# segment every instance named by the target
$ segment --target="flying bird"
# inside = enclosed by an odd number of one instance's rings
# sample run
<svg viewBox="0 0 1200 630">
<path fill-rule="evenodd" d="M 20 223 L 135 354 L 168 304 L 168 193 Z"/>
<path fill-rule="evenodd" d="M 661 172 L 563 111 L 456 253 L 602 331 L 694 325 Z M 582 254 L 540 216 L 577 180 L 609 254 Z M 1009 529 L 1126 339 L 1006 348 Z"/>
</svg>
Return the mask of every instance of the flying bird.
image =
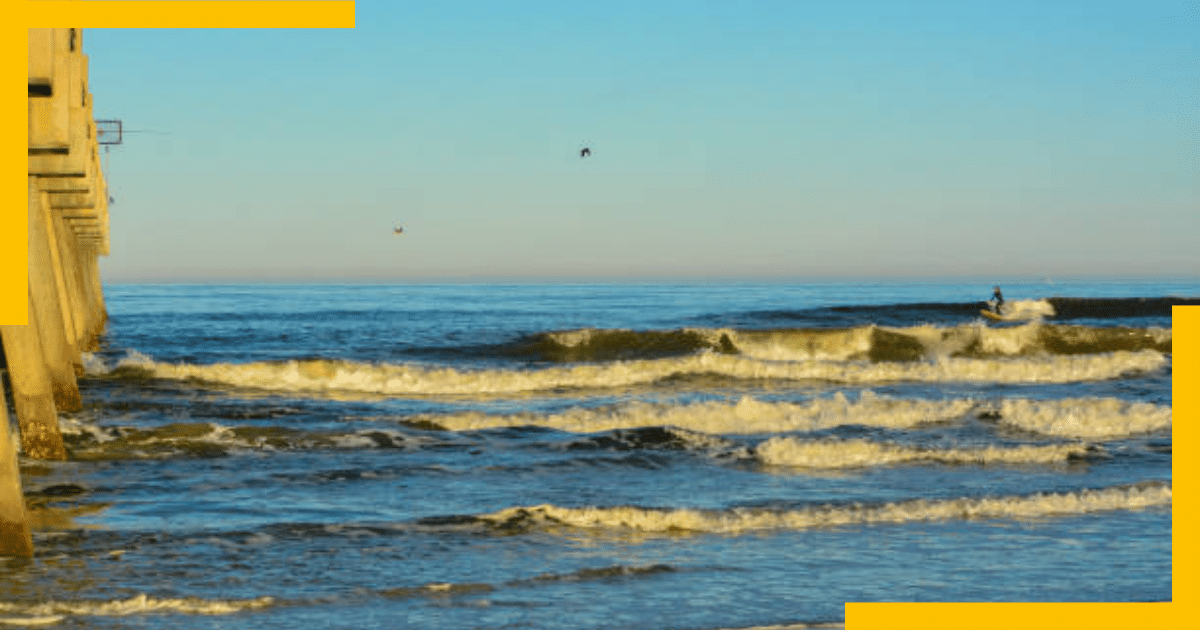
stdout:
<svg viewBox="0 0 1200 630">
<path fill-rule="evenodd" d="M 585 147 L 581 149 L 580 153 L 580 157 L 583 158 L 587 157 L 591 155 L 591 150 L 587 147 Z"/>
</svg>

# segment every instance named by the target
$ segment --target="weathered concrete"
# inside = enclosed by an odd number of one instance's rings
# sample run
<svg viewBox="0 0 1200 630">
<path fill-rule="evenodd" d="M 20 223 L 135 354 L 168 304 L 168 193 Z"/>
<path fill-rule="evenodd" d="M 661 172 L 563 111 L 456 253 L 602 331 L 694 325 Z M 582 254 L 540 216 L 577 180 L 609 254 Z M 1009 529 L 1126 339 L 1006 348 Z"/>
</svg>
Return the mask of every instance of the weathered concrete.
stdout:
<svg viewBox="0 0 1200 630">
<path fill-rule="evenodd" d="M 58 413 L 54 402 L 50 377 L 41 340 L 38 333 L 37 312 L 32 306 L 33 298 L 31 294 L 28 319 L 29 325 L 0 325 L 0 339 L 3 343 L 13 394 L 13 402 L 21 432 L 22 450 L 27 456 L 40 459 L 65 460 L 66 454 L 58 422 Z"/>
<path fill-rule="evenodd" d="M 20 480 L 20 473 L 11 433 L 4 391 L 0 386 L 0 556 L 9 556 L 30 557 L 33 553 L 33 548 L 28 518 Z"/>
<path fill-rule="evenodd" d="M 74 371 L 81 362 L 75 339 L 69 339 L 63 317 L 55 271 L 54 257 L 50 251 L 57 248 L 50 240 L 47 217 L 43 209 L 49 202 L 49 194 L 39 190 L 37 177 L 30 177 L 28 195 L 29 252 L 28 256 L 30 305 L 37 315 L 38 334 L 42 344 L 54 402 L 60 411 L 75 411 L 83 408 Z"/>
<path fill-rule="evenodd" d="M 71 311 L 74 330 L 69 332 L 75 336 L 77 347 L 84 348 L 87 342 L 87 319 L 85 315 L 83 295 L 80 284 L 79 263 L 77 255 L 77 245 L 71 225 L 59 214 L 55 212 L 52 216 L 52 221 L 59 236 L 57 245 L 61 261 L 66 289 L 65 298 L 67 307 Z"/>
<path fill-rule="evenodd" d="M 64 275 L 62 257 L 58 246 L 60 228 L 50 207 L 46 204 L 42 206 L 44 224 L 47 231 L 47 251 L 54 274 L 55 287 L 57 291 L 63 330 L 63 336 L 68 346 L 67 351 L 71 357 L 73 369 L 76 376 L 80 376 L 83 372 L 78 345 L 79 336 L 79 327 L 75 324 Z"/>
</svg>

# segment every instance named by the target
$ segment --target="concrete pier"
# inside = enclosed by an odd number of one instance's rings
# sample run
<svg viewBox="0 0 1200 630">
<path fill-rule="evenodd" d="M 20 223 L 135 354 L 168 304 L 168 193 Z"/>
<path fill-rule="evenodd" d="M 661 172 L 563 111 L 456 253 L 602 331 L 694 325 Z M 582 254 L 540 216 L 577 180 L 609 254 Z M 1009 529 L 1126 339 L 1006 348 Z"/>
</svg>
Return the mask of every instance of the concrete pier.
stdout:
<svg viewBox="0 0 1200 630">
<path fill-rule="evenodd" d="M 11 433 L 4 390 L 0 387 L 0 556 L 11 556 L 30 557 L 33 551 L 31 536 L 20 480 L 15 451 Z"/>
<path fill-rule="evenodd" d="M 64 460 L 67 456 L 58 423 L 58 412 L 78 410 L 83 406 L 76 378 L 82 373 L 82 352 L 96 349 L 107 319 L 97 257 L 108 254 L 108 195 L 99 157 L 100 140 L 92 111 L 92 97 L 88 89 L 88 60 L 83 51 L 83 30 L 71 28 L 28 29 L 29 56 L 28 137 L 28 324 L 0 326 L 5 375 L 12 392 L 12 404 L 20 434 L 20 451 L 30 459 Z M 0 395 L 0 555 L 29 555 L 32 551 L 5 396 Z"/>
</svg>

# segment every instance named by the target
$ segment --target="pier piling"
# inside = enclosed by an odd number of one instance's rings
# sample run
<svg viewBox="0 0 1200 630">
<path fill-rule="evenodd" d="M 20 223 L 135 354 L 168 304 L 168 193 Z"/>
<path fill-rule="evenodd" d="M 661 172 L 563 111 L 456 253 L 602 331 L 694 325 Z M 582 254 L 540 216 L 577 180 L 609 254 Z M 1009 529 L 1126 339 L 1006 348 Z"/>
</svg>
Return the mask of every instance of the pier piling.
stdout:
<svg viewBox="0 0 1200 630">
<path fill-rule="evenodd" d="M 20 436 L 20 452 L 27 458 L 59 460 L 67 459 L 57 414 L 83 408 L 77 379 L 83 372 L 82 352 L 96 350 L 107 319 L 97 257 L 108 254 L 108 191 L 101 169 L 98 136 L 88 84 L 88 58 L 83 52 L 83 29 L 66 28 L 28 28 L 29 49 L 28 146 L 28 320 L 24 325 L 0 325 L 0 344 Z M 16 448 L 10 430 L 7 399 L 0 398 L 0 555 L 29 555 L 32 550 L 20 482 Z"/>
<path fill-rule="evenodd" d="M 12 556 L 27 557 L 32 556 L 33 550 L 30 529 L 20 480 L 17 460 L 11 433 L 4 391 L 0 386 L 0 556 Z"/>
</svg>

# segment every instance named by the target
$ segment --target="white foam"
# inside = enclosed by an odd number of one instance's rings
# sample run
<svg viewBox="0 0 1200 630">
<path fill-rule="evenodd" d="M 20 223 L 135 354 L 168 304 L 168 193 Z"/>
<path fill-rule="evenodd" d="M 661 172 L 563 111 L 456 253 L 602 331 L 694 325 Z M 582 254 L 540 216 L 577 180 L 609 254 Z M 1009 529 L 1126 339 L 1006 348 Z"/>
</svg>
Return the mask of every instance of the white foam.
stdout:
<svg viewBox="0 0 1200 630">
<path fill-rule="evenodd" d="M 547 504 L 507 509 L 480 517 L 497 525 L 517 520 L 532 520 L 546 525 L 598 530 L 631 530 L 648 533 L 695 532 L 733 535 L 763 530 L 799 530 L 832 527 L 973 519 L 1038 519 L 1116 510 L 1134 510 L 1170 506 L 1172 498 L 1171 486 L 1158 482 L 1066 493 L 941 500 L 914 500 L 876 505 L 821 506 L 794 510 L 776 510 L 757 508 L 737 508 L 722 510 L 680 509 L 651 509 L 627 506 L 617 507 L 566 507 Z"/>
<path fill-rule="evenodd" d="M 555 343 L 566 348 L 576 348 L 590 343 L 592 339 L 600 333 L 597 329 L 591 328 L 568 330 L 549 333 L 546 336 Z M 611 330 L 606 332 L 624 332 L 624 330 Z"/>
<path fill-rule="evenodd" d="M 1031 323 L 1000 328 L 978 322 L 949 328 L 930 325 L 885 330 L 915 339 L 923 347 L 925 356 L 932 358 L 947 357 L 970 350 L 976 353 L 998 356 L 1019 356 L 1041 349 L 1043 326 L 1037 323 Z"/>
<path fill-rule="evenodd" d="M 1007 319 L 1027 320 L 1053 317 L 1056 313 L 1051 303 L 1045 299 L 1036 299 L 1032 300 L 1006 300 L 1002 309 L 1003 316 Z"/>
<path fill-rule="evenodd" d="M 844 361 L 867 356 L 871 349 L 875 326 L 867 326 L 857 328 L 837 330 L 817 330 L 735 331 L 729 330 L 717 331 L 716 338 L 723 334 L 727 336 L 742 355 L 757 359 L 775 361 Z"/>
<path fill-rule="evenodd" d="M 130 447 L 132 451 L 128 454 L 140 453 L 142 457 L 155 458 L 168 456 L 152 447 L 159 445 L 178 445 L 209 444 L 223 448 L 239 448 L 261 450 L 272 448 L 268 437 L 239 437 L 232 428 L 216 423 L 199 423 L 181 426 L 173 425 L 151 428 L 140 428 L 99 426 L 78 418 L 62 417 L 59 422 L 63 436 L 90 436 L 96 444 L 85 443 L 76 447 L 80 455 L 98 447 L 102 450 L 114 444 Z"/>
<path fill-rule="evenodd" d="M 154 367 L 154 360 L 147 355 L 136 350 L 128 350 L 126 356 L 117 361 L 116 368 L 127 367 L 150 368 Z"/>
<path fill-rule="evenodd" d="M 1172 426 L 1172 407 L 1142 402 L 1131 402 L 1113 398 L 1074 398 L 1062 400 L 1042 401 L 1022 399 L 1008 399 L 999 403 L 999 412 L 1003 424 L 1029 431 L 1052 436 L 1094 440 L 1115 438 L 1168 429 Z"/>
<path fill-rule="evenodd" d="M 60 615 L 49 615 L 43 616 L 19 618 L 15 617 L 0 617 L 0 625 L 6 625 L 24 627 L 30 627 L 56 624 L 62 621 L 64 617 Z"/>
<path fill-rule="evenodd" d="M 1145 403 L 1133 403 L 1111 398 L 1074 398 L 1040 401 L 1010 398 L 998 403 L 984 403 L 968 398 L 945 400 L 902 399 L 882 396 L 866 390 L 856 400 L 839 393 L 801 403 L 762 400 L 745 396 L 734 402 L 712 401 L 682 405 L 640 402 L 597 408 L 574 407 L 560 414 L 534 414 L 490 415 L 480 412 L 410 417 L 456 431 L 525 426 L 534 426 L 578 433 L 591 433 L 621 429 L 668 426 L 709 434 L 758 434 L 814 431 L 850 425 L 905 429 L 931 423 L 958 421 L 975 414 L 1001 414 L 1001 423 L 1050 436 L 1082 440 L 1110 439 L 1170 428 L 1172 408 Z"/>
<path fill-rule="evenodd" d="M 81 352 L 81 363 L 85 374 L 92 375 L 102 375 L 108 373 L 109 369 L 102 359 L 91 352 Z"/>
<path fill-rule="evenodd" d="M 1085 455 L 1088 451 L 1087 446 L 1082 444 L 976 448 L 972 449 L 940 449 L 918 448 L 858 439 L 852 440 L 808 440 L 786 437 L 773 437 L 755 448 L 755 456 L 766 465 L 813 468 L 848 468 L 898 464 L 919 461 L 933 461 L 948 464 L 1052 464 L 1066 462 L 1070 457 Z"/>
<path fill-rule="evenodd" d="M 727 443 L 709 443 L 707 436 L 797 433 L 854 425 L 898 429 L 906 429 L 939 422 L 958 422 L 977 415 L 998 417 L 1000 424 L 1049 436 L 1079 440 L 1106 440 L 1171 428 L 1171 407 L 1109 398 L 1072 398 L 1052 400 L 1007 399 L 991 402 L 965 398 L 942 400 L 895 398 L 876 394 L 868 390 L 853 398 L 842 393 L 801 402 L 773 401 L 746 396 L 733 401 L 718 400 L 683 404 L 637 401 L 602 407 L 572 407 L 560 413 L 489 414 L 475 411 L 402 417 L 404 421 L 433 424 L 452 432 L 530 426 L 584 434 L 653 427 L 674 427 L 676 435 L 698 450 L 727 450 Z M 278 438 L 299 447 L 326 446 L 351 449 L 380 447 L 379 428 L 331 435 L 241 435 L 233 428 L 209 422 L 201 430 L 149 432 L 97 426 L 77 417 L 63 417 L 60 421 L 63 435 L 91 435 L 99 445 L 121 440 L 133 446 L 180 443 L 209 443 L 229 449 L 273 449 Z M 1004 456 L 996 452 L 965 451 L 941 454 L 848 442 L 835 446 L 831 443 L 819 448 L 840 448 L 841 454 L 826 457 L 852 462 L 873 452 L 878 464 L 924 458 L 968 463 L 982 457 L 993 462 Z M 797 455 L 785 455 L 787 441 L 776 441 L 758 448 L 773 458 L 767 464 L 824 467 L 832 464 L 788 463 L 786 457 L 800 457 L 800 440 L 795 440 Z M 394 445 L 411 444 L 422 437 L 391 431 L 381 431 Z M 1052 448 L 1011 457 L 1062 459 Z M 803 449 L 818 448 L 814 443 Z"/>
<path fill-rule="evenodd" d="M 459 371 L 453 368 L 324 360 L 198 365 L 151 362 L 142 365 L 159 377 L 177 379 L 193 378 L 247 387 L 327 395 L 346 392 L 392 395 L 431 394 L 506 394 L 563 388 L 609 388 L 635 386 L 678 376 L 709 374 L 741 379 L 818 380 L 859 384 L 903 381 L 938 382 L 1058 383 L 1109 379 L 1131 371 L 1146 371 L 1161 368 L 1167 361 L 1162 353 L 1147 350 L 1090 355 L 1046 356 L 1005 359 L 940 358 L 934 361 L 910 362 L 769 361 L 712 353 L 653 360 L 642 360 L 533 369 Z"/>
<path fill-rule="evenodd" d="M 718 401 L 679 405 L 636 402 L 614 407 L 594 408 L 575 407 L 560 414 L 537 415 L 533 414 L 491 415 L 475 412 L 441 416 L 422 416 L 416 419 L 432 422 L 451 430 L 471 430 L 518 426 L 537 426 L 578 433 L 585 433 L 659 426 L 672 426 L 710 434 L 751 434 L 817 430 L 853 424 L 898 428 L 907 428 L 923 424 L 960 418 L 974 409 L 976 402 L 970 399 L 938 401 L 898 399 L 877 395 L 868 391 L 854 401 L 840 392 L 831 397 L 815 399 L 806 403 L 772 402 L 746 396 L 733 403 Z"/>
<path fill-rule="evenodd" d="M 66 436 L 85 435 L 90 436 L 93 440 L 99 443 L 103 443 L 116 439 L 120 436 L 115 432 L 85 421 L 78 417 L 71 417 L 63 416 L 59 418 L 60 433 Z"/>
<path fill-rule="evenodd" d="M 205 615 L 222 615 L 268 607 L 275 602 L 274 598 L 265 596 L 253 599 L 214 600 L 197 598 L 158 598 L 140 594 L 128 599 L 88 602 L 51 602 L 29 605 L 0 603 L 0 611 L 17 613 L 35 618 L 57 617 L 61 619 L 63 615 L 90 616 L 125 616 L 157 612 Z"/>
</svg>

